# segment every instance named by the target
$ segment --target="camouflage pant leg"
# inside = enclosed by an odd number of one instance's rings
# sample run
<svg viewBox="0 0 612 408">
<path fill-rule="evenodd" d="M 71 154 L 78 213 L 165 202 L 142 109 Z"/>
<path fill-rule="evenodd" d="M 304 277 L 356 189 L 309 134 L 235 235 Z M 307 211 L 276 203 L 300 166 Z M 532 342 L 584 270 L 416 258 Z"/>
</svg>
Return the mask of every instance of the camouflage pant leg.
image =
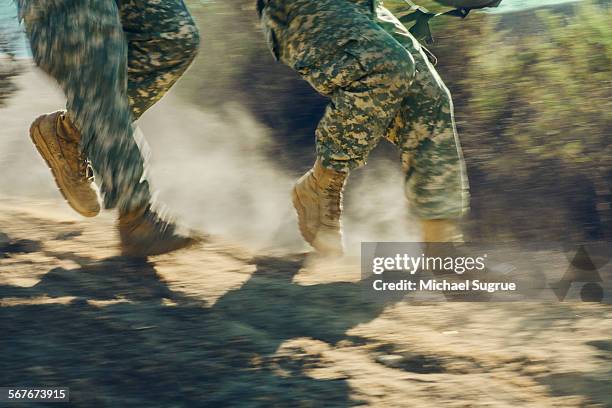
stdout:
<svg viewBox="0 0 612 408">
<path fill-rule="evenodd" d="M 331 100 L 316 131 L 318 157 L 324 166 L 339 171 L 349 171 L 365 164 L 368 154 L 378 143 L 397 114 L 408 91 L 414 75 L 414 63 L 409 52 L 373 21 L 371 1 L 319 0 L 315 2 L 307 0 L 286 1 L 274 0 L 264 10 L 262 21 L 269 35 L 276 43 L 271 45 L 283 62 L 295 70 L 321 94 L 328 96 Z"/>
<path fill-rule="evenodd" d="M 452 100 L 450 93 L 419 44 L 399 21 L 386 9 L 379 7 L 377 11 L 377 22 L 390 33 L 413 55 L 416 65 L 416 77 L 411 87 L 411 92 L 405 99 L 399 113 L 394 120 L 387 137 L 401 149 L 403 166 L 406 172 L 406 194 L 415 215 L 423 219 L 440 219 L 461 217 L 467 210 L 469 205 L 469 196 L 467 176 L 455 125 Z"/>
<path fill-rule="evenodd" d="M 143 113 L 162 97 L 181 76 L 189 66 L 195 57 L 199 44 L 199 32 L 183 0 L 121 0 L 119 9 L 122 23 L 128 43 L 128 95 L 134 119 L 138 119 Z"/>
<path fill-rule="evenodd" d="M 20 0 L 20 12 L 25 21 L 35 61 L 41 68 L 58 81 L 67 98 L 67 107 L 77 127 L 82 133 L 82 149 L 91 160 L 98 177 L 98 181 L 107 208 L 118 207 L 120 211 L 127 211 L 148 202 L 150 198 L 148 183 L 143 180 L 144 162 L 133 136 L 132 117 L 127 95 L 127 45 L 115 0 Z"/>
</svg>

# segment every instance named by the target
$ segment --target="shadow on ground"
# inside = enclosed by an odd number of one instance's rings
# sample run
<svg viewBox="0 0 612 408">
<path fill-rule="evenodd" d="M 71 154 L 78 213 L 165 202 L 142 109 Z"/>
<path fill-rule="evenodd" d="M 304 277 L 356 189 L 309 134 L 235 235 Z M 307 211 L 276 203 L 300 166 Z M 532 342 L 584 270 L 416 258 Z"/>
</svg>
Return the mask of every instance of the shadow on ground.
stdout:
<svg viewBox="0 0 612 408">
<path fill-rule="evenodd" d="M 4 356 L 0 384 L 60 386 L 71 387 L 71 406 L 142 406 L 153 407 L 184 406 L 322 406 L 344 407 L 358 405 L 359 401 L 352 400 L 346 378 L 314 379 L 305 372 L 317 362 L 298 356 L 279 356 L 274 353 L 284 341 L 298 337 L 307 337 L 334 343 L 343 340 L 359 342 L 357 338 L 348 338 L 345 333 L 355 325 L 375 319 L 384 310 L 385 304 L 361 301 L 359 284 L 337 283 L 303 286 L 292 283 L 292 278 L 302 266 L 303 257 L 253 259 L 256 270 L 244 285 L 225 294 L 211 308 L 200 300 L 171 290 L 157 273 L 154 265 L 118 257 L 95 261 L 65 253 L 61 257 L 79 263 L 80 269 L 53 268 L 33 287 L 0 286 L 0 297 L 9 302 L 0 309 L 1 330 L 0 349 L 12 351 Z M 66 299 L 65 303 L 35 301 L 44 297 Z"/>
</svg>

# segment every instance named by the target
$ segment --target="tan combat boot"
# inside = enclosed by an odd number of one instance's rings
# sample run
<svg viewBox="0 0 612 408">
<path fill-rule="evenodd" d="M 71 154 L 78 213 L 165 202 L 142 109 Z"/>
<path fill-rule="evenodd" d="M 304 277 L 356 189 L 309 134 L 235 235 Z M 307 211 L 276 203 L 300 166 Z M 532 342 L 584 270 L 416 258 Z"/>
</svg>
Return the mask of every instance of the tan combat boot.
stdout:
<svg viewBox="0 0 612 408">
<path fill-rule="evenodd" d="M 133 257 L 144 257 L 158 255 L 189 247 L 203 239 L 192 232 L 179 233 L 177 225 L 173 222 L 165 219 L 148 206 L 125 214 L 120 214 L 119 218 L 118 227 L 120 235 L 122 255 Z"/>
<path fill-rule="evenodd" d="M 292 192 L 293 204 L 297 212 L 300 231 L 305 240 L 323 255 L 339 256 L 343 254 L 342 236 L 340 219 L 342 210 L 342 192 L 348 174 L 324 168 L 317 159 L 313 168 L 298 180 Z"/>
<path fill-rule="evenodd" d="M 100 207 L 97 194 L 93 184 L 93 172 L 86 158 L 80 151 L 79 145 L 81 140 L 81 135 L 69 120 L 64 111 L 59 111 L 43 115 L 37 118 L 30 127 L 30 134 L 32 141 L 50 169 L 60 191 L 70 206 L 80 214 L 86 217 L 94 217 L 99 213 Z"/>
<path fill-rule="evenodd" d="M 437 219 L 435 220 L 421 220 L 422 241 L 427 242 L 442 243 L 446 242 L 459 243 L 463 242 L 463 236 L 456 220 L 448 219 Z"/>
</svg>

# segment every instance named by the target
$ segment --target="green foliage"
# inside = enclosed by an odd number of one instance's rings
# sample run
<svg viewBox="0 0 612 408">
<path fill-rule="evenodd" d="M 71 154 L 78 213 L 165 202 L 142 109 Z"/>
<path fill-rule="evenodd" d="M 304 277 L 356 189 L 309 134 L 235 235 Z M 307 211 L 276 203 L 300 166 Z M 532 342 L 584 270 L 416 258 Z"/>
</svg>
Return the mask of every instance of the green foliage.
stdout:
<svg viewBox="0 0 612 408">
<path fill-rule="evenodd" d="M 558 11 L 538 11 L 517 15 L 503 24 L 496 18 L 482 19 L 478 32 L 474 32 L 462 47 L 466 52 L 461 56 L 464 76 L 454 85 L 459 91 L 458 117 L 467 160 L 475 176 L 477 200 L 489 200 L 484 209 L 490 214 L 480 216 L 494 223 L 511 213 L 516 225 L 509 228 L 515 231 L 525 227 L 516 219 L 528 219 L 530 228 L 550 231 L 556 229 L 562 235 L 575 226 L 588 230 L 591 237 L 603 237 L 605 228 L 610 235 L 611 215 L 612 149 L 610 145 L 612 130 L 612 32 L 610 9 L 590 2 L 573 9 L 568 8 Z M 453 56 L 448 59 L 441 58 L 451 71 L 462 69 Z M 535 196 L 540 203 L 531 208 Z"/>
<path fill-rule="evenodd" d="M 472 119 L 485 128 L 499 128 L 501 137 L 512 141 L 528 156 L 534 156 L 537 160 L 558 158 L 566 163 L 569 169 L 593 172 L 592 166 L 612 168 L 612 152 L 609 145 L 612 116 L 612 12 L 592 4 L 579 7 L 576 16 L 569 17 L 549 12 L 538 12 L 538 18 L 545 29 L 536 35 L 527 37 L 517 37 L 510 42 L 508 33 L 497 31 L 491 23 L 485 28 L 486 36 L 471 49 L 472 67 L 464 81 L 471 94 L 469 108 Z M 497 126 L 503 120 L 503 126 Z"/>
</svg>

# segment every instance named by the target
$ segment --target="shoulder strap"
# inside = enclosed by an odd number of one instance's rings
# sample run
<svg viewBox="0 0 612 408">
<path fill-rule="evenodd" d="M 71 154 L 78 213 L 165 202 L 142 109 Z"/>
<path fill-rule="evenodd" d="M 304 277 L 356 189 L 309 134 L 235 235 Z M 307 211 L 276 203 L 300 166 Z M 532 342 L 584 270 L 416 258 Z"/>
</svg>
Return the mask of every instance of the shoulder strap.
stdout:
<svg viewBox="0 0 612 408">
<path fill-rule="evenodd" d="M 468 16 L 471 10 L 492 7 L 496 7 L 500 4 L 502 0 L 493 0 L 487 5 L 476 7 L 463 7 L 440 13 L 433 13 L 424 7 L 417 5 L 409 0 L 404 0 L 410 7 L 410 11 L 402 16 L 398 19 L 404 24 L 414 23 L 408 30 L 420 41 L 424 41 L 429 44 L 433 43 L 433 36 L 428 21 L 435 17 L 442 16 L 449 16 L 462 18 L 462 19 Z"/>
</svg>

